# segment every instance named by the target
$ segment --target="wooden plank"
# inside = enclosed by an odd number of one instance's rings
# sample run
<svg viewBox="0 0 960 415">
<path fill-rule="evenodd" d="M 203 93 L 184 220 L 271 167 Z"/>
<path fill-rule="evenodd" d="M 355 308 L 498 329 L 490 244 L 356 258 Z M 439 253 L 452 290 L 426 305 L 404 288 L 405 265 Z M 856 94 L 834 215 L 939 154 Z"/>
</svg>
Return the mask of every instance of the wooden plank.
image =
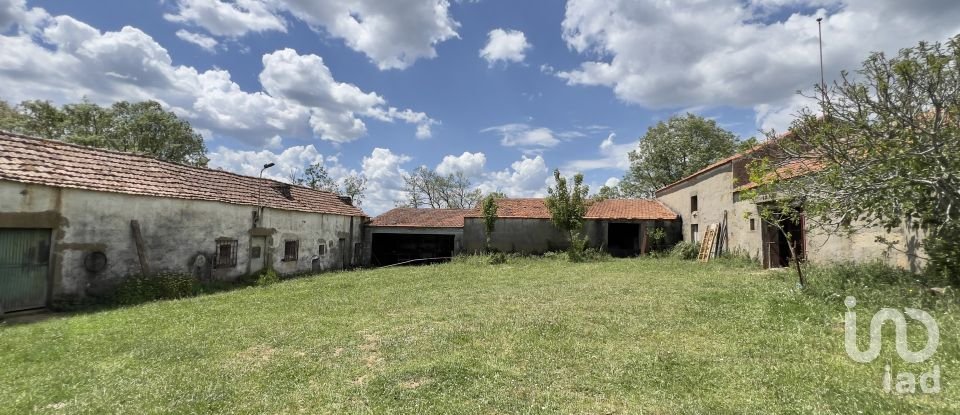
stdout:
<svg viewBox="0 0 960 415">
<path fill-rule="evenodd" d="M 131 227 L 134 240 L 136 247 L 142 275 L 145 276 L 150 276 L 150 270 L 146 258 L 146 253 L 143 240 L 139 223 L 137 220 L 131 220 Z"/>
</svg>

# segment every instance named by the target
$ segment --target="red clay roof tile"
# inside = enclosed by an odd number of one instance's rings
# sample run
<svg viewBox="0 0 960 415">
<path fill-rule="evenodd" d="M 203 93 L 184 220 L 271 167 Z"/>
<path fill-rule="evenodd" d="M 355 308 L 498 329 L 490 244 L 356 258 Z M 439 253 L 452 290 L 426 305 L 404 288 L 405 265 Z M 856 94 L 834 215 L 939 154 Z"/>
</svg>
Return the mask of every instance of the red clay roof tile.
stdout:
<svg viewBox="0 0 960 415">
<path fill-rule="evenodd" d="M 241 205 L 258 206 L 258 191 L 261 205 L 273 209 L 355 216 L 366 216 L 362 210 L 344 202 L 335 194 L 280 182 L 235 174 L 224 171 L 187 166 L 163 161 L 140 155 L 80 146 L 59 141 L 35 138 L 0 132 L 0 180 L 76 189 L 172 198 L 220 202 Z"/>
<path fill-rule="evenodd" d="M 464 225 L 464 217 L 469 214 L 475 211 L 472 209 L 429 209 L 407 208 L 395 208 L 376 217 L 369 224 L 369 226 L 390 227 L 442 228 L 462 228 Z"/>
<path fill-rule="evenodd" d="M 677 214 L 658 201 L 646 199 L 608 199 L 590 204 L 585 219 L 618 220 L 673 220 L 677 218 Z M 545 199 L 539 198 L 508 198 L 497 200 L 498 209 L 497 217 L 504 218 L 550 219 L 551 215 L 545 203 Z M 468 217 L 480 217 L 479 212 L 475 210 Z"/>
</svg>

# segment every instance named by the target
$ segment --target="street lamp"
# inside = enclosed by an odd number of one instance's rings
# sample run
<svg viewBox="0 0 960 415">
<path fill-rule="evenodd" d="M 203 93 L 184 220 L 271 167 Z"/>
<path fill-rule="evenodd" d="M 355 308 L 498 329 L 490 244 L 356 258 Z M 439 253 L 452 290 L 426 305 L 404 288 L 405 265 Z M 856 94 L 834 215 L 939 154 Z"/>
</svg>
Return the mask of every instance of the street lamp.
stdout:
<svg viewBox="0 0 960 415">
<path fill-rule="evenodd" d="M 262 177 L 265 170 L 274 166 L 275 166 L 275 163 L 270 163 L 264 164 L 262 169 L 259 175 L 259 178 L 257 186 L 258 190 L 257 197 L 257 208 L 258 206 L 256 221 L 256 226 L 259 226 L 260 223 L 260 219 L 262 215 L 263 207 L 261 203 L 262 183 Z"/>
</svg>

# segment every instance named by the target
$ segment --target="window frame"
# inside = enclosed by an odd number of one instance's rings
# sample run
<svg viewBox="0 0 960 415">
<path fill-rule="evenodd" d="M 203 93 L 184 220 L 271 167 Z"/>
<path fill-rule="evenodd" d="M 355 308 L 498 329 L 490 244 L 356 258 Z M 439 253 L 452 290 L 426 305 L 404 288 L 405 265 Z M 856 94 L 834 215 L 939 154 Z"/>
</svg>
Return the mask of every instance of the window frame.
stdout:
<svg viewBox="0 0 960 415">
<path fill-rule="evenodd" d="M 282 261 L 285 262 L 296 262 L 299 258 L 299 240 L 284 240 L 284 255 Z M 290 246 L 293 243 L 293 252 L 291 257 Z"/>
<path fill-rule="evenodd" d="M 232 268 L 237 266 L 238 260 L 238 239 L 222 238 L 218 238 L 216 241 L 216 245 L 214 259 L 214 268 Z M 229 254 L 225 259 L 223 255 L 223 249 L 225 246 L 229 250 Z"/>
<path fill-rule="evenodd" d="M 695 213 L 699 211 L 698 195 L 695 194 L 690 196 L 690 209 L 691 213 Z"/>
</svg>

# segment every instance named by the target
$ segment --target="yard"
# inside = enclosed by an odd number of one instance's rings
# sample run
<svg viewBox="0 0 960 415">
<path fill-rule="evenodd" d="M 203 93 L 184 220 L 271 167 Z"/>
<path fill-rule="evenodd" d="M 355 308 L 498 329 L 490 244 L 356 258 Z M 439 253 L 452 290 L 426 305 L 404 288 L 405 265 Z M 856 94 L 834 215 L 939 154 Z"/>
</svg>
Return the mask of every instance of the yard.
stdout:
<svg viewBox="0 0 960 415">
<path fill-rule="evenodd" d="M 7 413 L 143 413 L 212 411 L 230 413 L 733 413 L 878 413 L 955 413 L 960 410 L 960 393 L 955 386 L 960 356 L 957 345 L 958 321 L 955 313 L 933 315 L 940 322 L 941 346 L 930 362 L 908 365 L 900 361 L 887 338 L 880 358 L 870 364 L 855 363 L 843 352 L 843 296 L 831 302 L 796 292 L 789 276 L 731 263 L 700 264 L 668 259 L 631 259 L 573 265 L 559 259 L 518 259 L 502 265 L 488 265 L 476 259 L 441 265 L 336 273 L 184 300 L 157 303 L 0 328 L 0 411 Z M 942 392 L 934 395 L 885 395 L 880 382 L 887 360 L 895 370 L 927 371 L 935 362 L 942 367 Z M 863 298 L 859 307 L 861 345 L 866 345 L 866 322 L 880 305 Z M 907 304 L 882 304 L 902 309 Z"/>
</svg>

